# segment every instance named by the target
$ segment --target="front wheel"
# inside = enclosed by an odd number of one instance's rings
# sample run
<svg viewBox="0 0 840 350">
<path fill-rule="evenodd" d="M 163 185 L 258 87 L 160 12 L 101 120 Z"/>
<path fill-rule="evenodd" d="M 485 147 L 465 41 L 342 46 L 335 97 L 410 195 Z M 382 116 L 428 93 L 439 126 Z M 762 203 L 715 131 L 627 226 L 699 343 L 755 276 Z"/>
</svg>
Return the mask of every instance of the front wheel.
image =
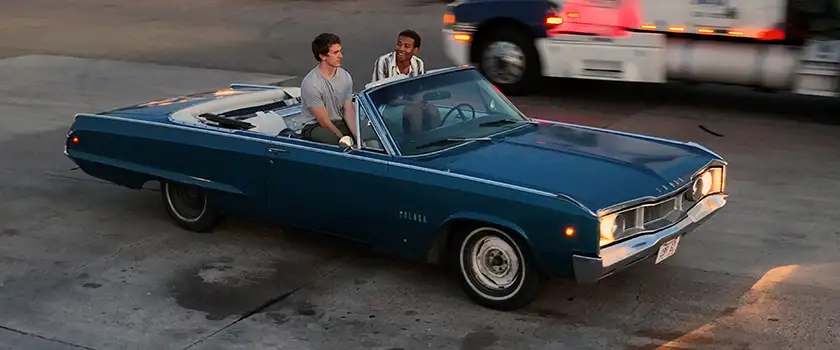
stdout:
<svg viewBox="0 0 840 350">
<path fill-rule="evenodd" d="M 453 267 L 463 289 L 472 300 L 485 307 L 498 310 L 513 310 L 526 306 L 535 300 L 541 288 L 542 279 L 526 246 L 502 230 L 492 227 L 481 227 L 459 234 L 452 251 Z"/>
<path fill-rule="evenodd" d="M 533 91 L 535 84 L 541 75 L 541 65 L 539 56 L 535 46 L 533 38 L 521 31 L 511 28 L 494 29 L 480 37 L 477 47 L 476 56 L 472 58 L 477 64 L 480 72 L 492 83 L 507 95 L 522 95 Z"/>
<path fill-rule="evenodd" d="M 219 221 L 219 216 L 208 203 L 207 190 L 201 187 L 164 181 L 161 190 L 163 201 L 168 214 L 179 226 L 185 229 L 196 232 L 207 232 L 213 229 Z"/>
</svg>

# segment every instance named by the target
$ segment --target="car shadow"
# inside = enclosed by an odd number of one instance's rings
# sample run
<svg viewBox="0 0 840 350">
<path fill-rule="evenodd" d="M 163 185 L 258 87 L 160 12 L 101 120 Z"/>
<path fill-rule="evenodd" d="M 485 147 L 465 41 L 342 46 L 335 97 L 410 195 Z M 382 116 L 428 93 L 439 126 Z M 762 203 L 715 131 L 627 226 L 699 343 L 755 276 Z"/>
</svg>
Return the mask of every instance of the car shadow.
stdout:
<svg viewBox="0 0 840 350">
<path fill-rule="evenodd" d="M 771 264 L 766 263 L 740 267 L 766 273 L 761 277 L 734 274 L 729 271 L 709 271 L 698 268 L 689 260 L 681 260 L 679 253 L 661 265 L 653 266 L 649 261 L 593 285 L 580 286 L 568 281 L 556 280 L 549 284 L 538 301 L 525 309 L 511 312 L 506 317 L 486 311 L 488 315 L 513 318 L 520 321 L 562 326 L 584 326 L 621 330 L 628 338 L 626 348 L 643 349 L 691 344 L 727 348 L 743 346 L 730 326 L 741 317 L 748 318 L 760 316 L 762 322 L 773 322 L 797 311 L 784 309 L 785 304 L 763 305 L 762 296 L 773 294 L 778 282 L 798 273 L 799 267 L 827 262 L 797 254 L 783 255 Z M 285 249 L 300 251 L 330 259 L 342 255 L 350 265 L 387 266 L 406 276 L 423 275 L 423 284 L 435 286 L 435 293 L 455 295 L 468 304 L 468 300 L 447 277 L 443 269 L 395 259 L 371 252 L 364 246 L 335 237 L 296 230 L 282 231 L 259 222 L 233 217 L 223 223 L 217 233 L 216 239 L 224 241 L 272 236 L 281 236 L 276 242 L 286 245 Z M 158 220 L 167 220 L 160 207 L 159 194 L 144 191 L 142 199 L 129 207 L 136 216 L 144 216 Z M 409 288 L 418 281 L 409 277 L 399 278 Z M 704 226 L 705 235 L 710 236 L 716 233 L 713 226 Z M 152 184 L 148 189 L 157 192 L 157 188 Z M 762 250 L 755 250 L 752 255 L 762 254 Z M 737 213 L 736 206 L 728 210 Z"/>
<path fill-rule="evenodd" d="M 523 309 L 500 314 L 484 309 L 488 316 L 507 318 L 521 322 L 539 324 L 543 327 L 594 327 L 621 331 L 627 338 L 624 348 L 629 349 L 647 349 L 700 346 L 711 346 L 722 349 L 740 348 L 751 343 L 741 338 L 738 330 L 732 331 L 733 318 L 743 313 L 745 319 L 762 313 L 771 307 L 761 304 L 764 295 L 773 294 L 772 287 L 797 271 L 798 264 L 811 264 L 794 258 L 779 261 L 780 265 L 750 266 L 750 269 L 767 271 L 763 277 L 753 277 L 722 271 L 707 271 L 692 267 L 691 261 L 679 260 L 678 254 L 670 259 L 677 261 L 654 265 L 651 259 L 592 285 L 579 285 L 569 280 L 551 280 L 537 301 Z M 289 244 L 292 249 L 305 251 L 310 254 L 343 255 L 350 265 L 361 268 L 376 266 L 384 267 L 401 276 L 395 279 L 405 283 L 407 288 L 419 283 L 415 276 L 423 276 L 422 283 L 439 293 L 461 298 L 464 303 L 471 303 L 449 276 L 443 266 L 433 266 L 393 258 L 370 251 L 365 246 L 336 237 L 299 230 L 282 232 L 276 229 L 272 234 L 282 234 L 284 244 Z M 237 236 L 261 235 L 267 232 L 262 223 L 241 219 L 227 220 L 225 231 L 232 232 Z M 785 306 L 773 304 L 773 313 L 765 316 L 771 320 L 796 311 L 781 310 Z"/>
<path fill-rule="evenodd" d="M 450 296 L 476 313 L 497 319 L 538 325 L 538 337 L 552 338 L 550 329 L 576 327 L 618 330 L 626 337 L 624 349 L 674 348 L 696 346 L 709 346 L 719 349 L 745 348 L 747 340 L 757 344 L 767 342 L 773 349 L 782 338 L 767 337 L 756 323 L 777 323 L 781 320 L 803 317 L 798 310 L 787 310 L 790 304 L 771 300 L 781 282 L 800 273 L 802 268 L 829 261 L 794 253 L 781 256 L 770 263 L 763 262 L 737 268 L 762 272 L 763 276 L 739 274 L 729 269 L 702 269 L 702 263 L 687 258 L 679 252 L 664 263 L 654 266 L 650 260 L 592 285 L 578 285 L 571 281 L 554 280 L 549 283 L 538 300 L 524 309 L 505 313 L 499 313 L 473 305 L 441 267 L 400 260 L 372 252 L 362 245 L 341 238 L 299 230 L 281 231 L 262 222 L 230 216 L 214 233 L 210 241 L 241 245 L 247 242 L 267 242 L 281 246 L 283 251 L 293 251 L 327 260 L 343 260 L 347 265 L 363 268 L 386 267 L 397 283 L 403 284 L 402 288 L 430 290 L 434 295 L 423 295 L 429 302 Z M 161 209 L 158 189 L 151 183 L 144 192 L 134 195 L 135 199 L 118 204 L 131 212 L 133 217 L 144 217 L 156 221 L 158 226 L 169 220 Z M 716 228 L 721 225 L 710 225 L 699 228 L 693 235 L 710 236 L 729 234 Z M 756 329 L 755 333 L 743 332 L 736 326 Z M 747 253 L 756 256 L 764 253 L 764 248 Z M 734 202 L 729 212 L 736 212 Z M 421 282 L 415 276 L 423 276 Z"/>
</svg>

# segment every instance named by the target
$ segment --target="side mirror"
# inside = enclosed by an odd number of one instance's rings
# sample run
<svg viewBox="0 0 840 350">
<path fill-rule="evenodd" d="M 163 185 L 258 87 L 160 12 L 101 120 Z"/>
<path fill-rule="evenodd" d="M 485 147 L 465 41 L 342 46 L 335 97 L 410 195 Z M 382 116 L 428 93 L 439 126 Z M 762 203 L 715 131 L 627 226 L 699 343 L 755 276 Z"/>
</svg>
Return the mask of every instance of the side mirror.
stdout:
<svg viewBox="0 0 840 350">
<path fill-rule="evenodd" d="M 339 141 L 339 145 L 343 148 L 343 152 L 349 152 L 351 151 L 354 144 L 354 143 L 353 139 L 349 136 L 343 136 Z"/>
</svg>

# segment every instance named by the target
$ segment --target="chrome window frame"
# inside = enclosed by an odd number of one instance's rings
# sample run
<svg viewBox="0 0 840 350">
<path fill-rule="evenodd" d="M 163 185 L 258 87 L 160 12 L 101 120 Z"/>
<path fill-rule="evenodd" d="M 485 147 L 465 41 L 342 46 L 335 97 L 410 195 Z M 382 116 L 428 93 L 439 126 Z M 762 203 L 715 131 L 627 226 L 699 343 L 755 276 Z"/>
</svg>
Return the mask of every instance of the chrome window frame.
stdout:
<svg viewBox="0 0 840 350">
<path fill-rule="evenodd" d="M 358 94 L 357 101 L 362 101 L 362 106 L 373 113 L 368 115 L 371 120 L 376 119 L 374 128 L 379 133 L 380 127 L 384 134 L 378 134 L 381 141 L 384 135 L 387 141 L 382 144 L 388 143 L 389 154 L 395 157 L 407 159 L 431 156 L 444 152 L 466 146 L 479 141 L 468 141 L 464 142 L 437 150 L 424 153 L 409 155 L 403 155 L 398 144 L 389 131 L 382 115 L 370 98 L 370 93 L 389 86 L 426 78 L 426 77 L 462 71 L 471 70 L 477 71 L 475 67 L 468 65 L 444 68 L 428 71 L 424 74 L 376 84 L 365 89 Z M 533 122 L 532 118 L 529 118 L 514 104 L 505 95 L 500 93 L 504 101 L 523 118 Z M 487 136 L 491 138 L 514 132 L 530 125 L 531 124 L 524 124 L 519 126 L 501 131 Z"/>
</svg>

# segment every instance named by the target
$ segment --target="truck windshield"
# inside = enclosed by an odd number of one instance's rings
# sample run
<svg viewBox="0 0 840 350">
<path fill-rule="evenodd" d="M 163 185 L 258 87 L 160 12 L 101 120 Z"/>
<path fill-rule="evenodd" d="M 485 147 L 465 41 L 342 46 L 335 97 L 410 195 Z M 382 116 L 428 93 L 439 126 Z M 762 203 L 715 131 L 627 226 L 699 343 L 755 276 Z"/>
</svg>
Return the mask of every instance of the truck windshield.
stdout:
<svg viewBox="0 0 840 350">
<path fill-rule="evenodd" d="M 497 133 L 532 122 L 518 112 L 500 92 L 474 69 L 468 69 L 439 74 L 434 74 L 400 82 L 381 88 L 370 93 L 370 97 L 390 133 L 403 155 L 416 155 L 431 152 L 456 145 L 474 139 L 482 139 Z"/>
</svg>

